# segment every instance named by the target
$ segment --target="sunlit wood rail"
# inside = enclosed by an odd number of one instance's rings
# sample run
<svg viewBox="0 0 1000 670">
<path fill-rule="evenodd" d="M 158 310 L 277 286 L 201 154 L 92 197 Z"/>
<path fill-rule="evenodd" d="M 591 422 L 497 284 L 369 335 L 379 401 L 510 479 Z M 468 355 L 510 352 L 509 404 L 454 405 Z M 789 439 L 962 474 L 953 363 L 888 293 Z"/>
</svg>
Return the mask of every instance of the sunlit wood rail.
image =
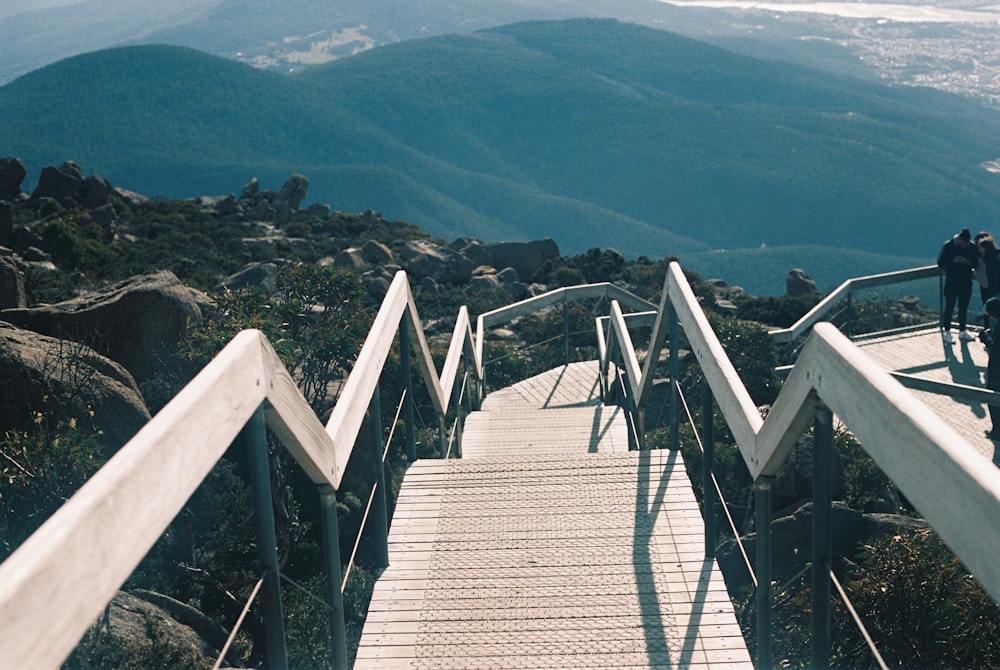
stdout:
<svg viewBox="0 0 1000 670">
<path fill-rule="evenodd" d="M 629 450 L 622 411 L 600 405 L 597 361 L 567 365 L 492 394 L 466 421 L 462 460 L 421 460 L 411 465 L 400 492 L 389 538 L 390 565 L 375 585 L 355 668 L 753 668 L 717 563 L 704 557 L 704 525 L 679 452 Z"/>
</svg>

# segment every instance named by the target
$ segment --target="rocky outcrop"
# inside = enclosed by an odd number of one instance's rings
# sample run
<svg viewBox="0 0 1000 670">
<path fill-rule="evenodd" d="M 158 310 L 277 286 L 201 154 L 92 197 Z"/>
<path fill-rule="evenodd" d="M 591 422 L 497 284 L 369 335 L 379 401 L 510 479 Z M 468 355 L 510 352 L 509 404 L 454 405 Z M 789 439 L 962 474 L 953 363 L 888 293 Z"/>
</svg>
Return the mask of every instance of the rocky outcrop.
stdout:
<svg viewBox="0 0 1000 670">
<path fill-rule="evenodd" d="M 75 420 L 84 428 L 103 431 L 107 444 L 121 446 L 150 419 L 149 413 L 133 378 L 126 369 L 84 345 L 18 328 L 8 323 L 0 322 L 0 406 L 5 407 L 2 419 L 4 429 L 27 429 L 39 415 L 52 422 Z"/>
<path fill-rule="evenodd" d="M 76 198 L 82 193 L 84 181 L 81 169 L 73 161 L 68 161 L 58 168 L 47 166 L 42 169 L 37 187 L 32 194 L 32 198 L 51 198 L 57 201 L 61 201 L 71 198 Z"/>
<path fill-rule="evenodd" d="M 12 200 L 18 197 L 21 193 L 21 184 L 27 175 L 27 171 L 23 163 L 19 158 L 0 158 L 0 200 Z"/>
<path fill-rule="evenodd" d="M 273 203 L 276 208 L 280 211 L 286 212 L 291 211 L 298 211 L 301 201 L 306 198 L 308 187 L 308 179 L 300 174 L 293 174 L 283 185 L 274 198 Z"/>
<path fill-rule="evenodd" d="M 872 542 L 882 537 L 923 530 L 929 527 L 924 520 L 899 515 L 883 514 L 864 514 L 839 502 L 832 504 L 831 526 L 832 530 L 833 568 L 842 575 L 845 562 L 853 560 L 863 544 Z M 811 560 L 813 505 L 809 502 L 797 508 L 793 513 L 774 519 L 771 523 L 772 578 L 782 584 L 801 572 Z M 748 587 L 751 583 L 741 552 L 735 542 L 731 540 L 718 547 L 717 558 L 731 591 Z M 751 562 L 755 561 L 757 533 L 751 533 L 740 538 Z"/>
<path fill-rule="evenodd" d="M 787 296 L 819 295 L 819 289 L 817 283 L 803 270 L 798 268 L 794 268 L 788 271 L 786 278 L 786 292 Z"/>
<path fill-rule="evenodd" d="M 560 254 L 558 246 L 554 240 L 550 238 L 525 242 L 504 242 L 488 243 L 463 236 L 452 243 L 451 248 L 465 255 L 476 265 L 487 265 L 497 268 L 513 268 L 521 278 L 526 281 L 548 261 L 558 258 Z"/>
<path fill-rule="evenodd" d="M 104 645 L 129 649 L 137 663 L 143 654 L 149 654 L 148 662 L 156 655 L 159 661 L 171 660 L 187 667 L 210 667 L 215 661 L 227 638 L 225 630 L 193 608 L 161 595 L 146 591 L 138 590 L 132 593 L 119 591 L 107 606 L 105 613 L 93 626 L 83 642 L 84 649 L 92 645 Z M 240 666 L 237 655 L 231 652 L 226 659 L 233 667 Z"/>
<path fill-rule="evenodd" d="M 415 240 L 407 243 L 400 255 L 400 265 L 411 275 L 413 280 L 420 280 L 426 277 L 430 277 L 439 283 L 462 284 L 468 282 L 475 266 L 469 258 L 461 253 L 448 247 L 441 246 L 425 240 Z"/>
<path fill-rule="evenodd" d="M 227 290 L 235 291 L 250 287 L 259 289 L 269 296 L 275 294 L 278 289 L 278 266 L 274 263 L 252 263 L 245 266 L 239 271 L 229 276 L 217 285 L 214 290 L 220 292 Z"/>
<path fill-rule="evenodd" d="M 0 248 L 0 309 L 26 307 L 26 301 L 24 285 L 20 271 L 10 254 L 4 255 L 4 250 Z"/>
<path fill-rule="evenodd" d="M 65 302 L 28 308 L 0 310 L 0 319 L 35 332 L 83 343 L 123 365 L 137 378 L 144 378 L 157 370 L 161 359 L 171 352 L 190 324 L 200 322 L 203 316 L 201 308 L 210 305 L 207 296 L 181 284 L 172 272 L 161 272 L 138 276 Z"/>
</svg>

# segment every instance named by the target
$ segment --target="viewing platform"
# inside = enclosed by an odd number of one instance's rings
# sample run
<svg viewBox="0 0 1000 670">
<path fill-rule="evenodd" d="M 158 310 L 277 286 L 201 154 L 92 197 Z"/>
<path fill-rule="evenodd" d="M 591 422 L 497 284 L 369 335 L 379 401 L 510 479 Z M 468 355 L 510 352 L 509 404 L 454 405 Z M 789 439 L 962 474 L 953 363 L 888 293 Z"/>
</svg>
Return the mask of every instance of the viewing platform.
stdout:
<svg viewBox="0 0 1000 670">
<path fill-rule="evenodd" d="M 855 339 L 855 344 L 868 356 L 887 371 L 928 381 L 984 389 L 988 356 L 984 344 L 978 340 L 962 341 L 956 335 L 954 344 L 945 344 L 939 328 L 933 326 L 922 329 Z M 984 434 L 992 428 L 986 403 L 972 399 L 912 388 L 909 390 L 938 415 L 971 445 L 996 463 L 1000 464 L 1000 451 L 997 444 Z"/>
</svg>

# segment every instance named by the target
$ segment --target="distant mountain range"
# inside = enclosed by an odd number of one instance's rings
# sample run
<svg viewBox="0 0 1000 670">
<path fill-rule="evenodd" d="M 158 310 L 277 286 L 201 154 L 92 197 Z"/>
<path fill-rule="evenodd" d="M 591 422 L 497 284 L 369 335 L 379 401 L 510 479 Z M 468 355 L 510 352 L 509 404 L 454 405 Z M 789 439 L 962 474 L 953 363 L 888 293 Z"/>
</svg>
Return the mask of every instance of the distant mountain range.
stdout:
<svg viewBox="0 0 1000 670">
<path fill-rule="evenodd" d="M 1000 121 L 995 113 L 962 99 L 927 90 L 891 88 L 782 63 L 757 60 L 662 31 L 606 20 L 570 20 L 518 24 L 465 35 L 414 40 L 371 50 L 293 75 L 276 74 L 183 48 L 154 46 L 113 49 L 71 58 L 0 87 L 0 154 L 21 157 L 33 172 L 71 157 L 87 170 L 150 195 L 183 196 L 232 192 L 253 175 L 275 188 L 294 171 L 310 177 L 310 198 L 346 211 L 377 209 L 386 217 L 408 220 L 445 239 L 467 234 L 489 240 L 554 237 L 568 254 L 598 245 L 653 257 L 727 249 L 819 244 L 908 257 L 931 257 L 945 238 L 960 227 L 991 229 L 1000 219 L 1000 176 L 981 167 L 1000 156 Z"/>
<path fill-rule="evenodd" d="M 288 72 L 399 41 L 453 33 L 460 34 L 522 21 L 576 18 L 609 18 L 671 30 L 757 55 L 793 60 L 809 65 L 826 65 L 855 74 L 875 71 L 842 46 L 836 46 L 835 34 L 821 25 L 808 28 L 810 36 L 829 35 L 831 40 L 802 39 L 802 25 L 775 22 L 757 16 L 755 34 L 748 39 L 744 20 L 704 9 L 679 7 L 652 0 L 406 0 L 295 0 L 294 4 L 280 0 L 16 0 L 0 3 L 0 41 L 4 52 L 0 64 L 0 84 L 61 59 L 99 49 L 144 43 L 186 46 L 267 69 Z M 760 33 L 761 24 L 768 25 L 764 35 Z"/>
</svg>

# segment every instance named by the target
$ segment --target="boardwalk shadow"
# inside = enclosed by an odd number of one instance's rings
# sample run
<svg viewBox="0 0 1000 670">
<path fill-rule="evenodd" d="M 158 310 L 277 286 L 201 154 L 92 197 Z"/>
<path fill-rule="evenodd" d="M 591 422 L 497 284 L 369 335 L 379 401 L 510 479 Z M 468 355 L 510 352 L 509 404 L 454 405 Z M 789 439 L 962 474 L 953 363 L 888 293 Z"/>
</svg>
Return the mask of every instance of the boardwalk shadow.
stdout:
<svg viewBox="0 0 1000 670">
<path fill-rule="evenodd" d="M 691 602 L 686 629 L 677 633 L 680 639 L 668 639 L 666 632 L 668 628 L 677 630 L 673 625 L 674 612 L 663 610 L 662 602 L 670 601 L 657 591 L 659 587 L 654 578 L 653 561 L 661 561 L 652 548 L 656 521 L 663 507 L 669 482 L 675 468 L 685 468 L 679 452 L 670 452 L 666 463 L 658 474 L 655 493 L 650 494 L 653 479 L 652 456 L 663 452 L 642 451 L 639 456 L 634 527 L 633 566 L 648 657 L 650 666 L 689 667 L 693 665 L 699 630 L 705 607 L 705 600 L 714 564 L 714 559 L 704 559 Z"/>
</svg>

